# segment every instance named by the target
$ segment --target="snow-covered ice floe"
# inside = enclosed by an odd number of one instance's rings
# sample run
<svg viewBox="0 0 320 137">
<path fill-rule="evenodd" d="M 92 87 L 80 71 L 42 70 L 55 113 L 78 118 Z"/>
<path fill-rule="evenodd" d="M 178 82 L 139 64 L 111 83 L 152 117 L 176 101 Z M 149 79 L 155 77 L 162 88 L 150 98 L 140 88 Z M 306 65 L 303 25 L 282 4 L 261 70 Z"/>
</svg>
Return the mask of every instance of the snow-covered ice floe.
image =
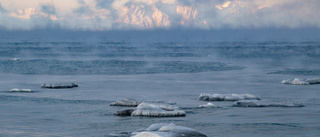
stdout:
<svg viewBox="0 0 320 137">
<path fill-rule="evenodd" d="M 140 129 L 132 132 L 130 135 L 130 136 L 135 137 L 207 137 L 206 135 L 199 132 L 193 129 L 186 127 L 182 126 L 178 126 L 172 123 L 155 123 L 157 124 L 153 124 L 147 128 Z"/>
<path fill-rule="evenodd" d="M 233 106 L 236 107 L 304 107 L 304 105 L 302 103 L 294 101 L 284 100 L 267 99 L 262 99 L 264 100 L 240 100 L 235 102 Z"/>
<path fill-rule="evenodd" d="M 23 89 L 13 88 L 15 89 L 11 89 L 10 92 L 32 92 L 32 90 L 30 89 Z"/>
<path fill-rule="evenodd" d="M 212 103 L 209 102 L 209 103 L 203 105 L 199 105 L 200 108 L 222 108 L 219 106 L 217 106 Z"/>
<path fill-rule="evenodd" d="M 313 78 L 304 80 L 297 78 L 292 79 L 294 80 L 288 79 L 289 80 L 284 80 L 280 83 L 283 84 L 298 85 L 307 85 L 316 84 L 320 84 L 320 78 Z"/>
<path fill-rule="evenodd" d="M 116 112 L 115 115 L 120 116 L 139 116 L 158 117 L 173 117 L 184 116 L 186 115 L 185 111 L 181 110 L 180 108 L 175 105 L 173 105 L 166 103 L 148 102 L 142 102 L 142 103 L 138 105 L 135 109 L 124 109 Z"/>
<path fill-rule="evenodd" d="M 116 101 L 117 102 L 113 102 L 109 105 L 112 106 L 119 106 L 132 107 L 136 107 L 143 102 L 154 103 L 164 103 L 172 105 L 174 105 L 177 103 L 175 102 L 171 102 L 173 101 L 168 102 L 162 101 L 139 101 L 134 99 L 126 98 L 125 99 Z"/>
<path fill-rule="evenodd" d="M 73 83 L 66 83 L 58 84 L 54 84 L 44 83 L 46 84 L 42 84 L 41 87 L 44 88 L 52 88 L 56 89 L 61 88 L 69 88 L 78 87 L 78 85 Z"/>
<path fill-rule="evenodd" d="M 245 100 L 245 99 L 250 100 L 259 100 L 260 98 L 260 97 L 255 95 L 249 94 L 214 94 L 202 93 L 198 98 L 198 100 L 207 101 L 230 101 Z"/>
<path fill-rule="evenodd" d="M 138 105 L 142 103 L 142 101 L 138 101 L 133 99 L 127 98 L 125 98 L 125 99 L 114 102 L 109 105 L 112 106 L 120 106 L 133 107 L 137 107 Z"/>
<path fill-rule="evenodd" d="M 132 112 L 131 116 L 140 116 L 157 117 L 171 117 L 180 116 L 184 116 L 186 115 L 185 111 L 181 110 L 178 106 L 169 104 L 167 103 L 156 103 L 142 102 L 142 103 L 138 105 L 136 110 Z"/>
</svg>

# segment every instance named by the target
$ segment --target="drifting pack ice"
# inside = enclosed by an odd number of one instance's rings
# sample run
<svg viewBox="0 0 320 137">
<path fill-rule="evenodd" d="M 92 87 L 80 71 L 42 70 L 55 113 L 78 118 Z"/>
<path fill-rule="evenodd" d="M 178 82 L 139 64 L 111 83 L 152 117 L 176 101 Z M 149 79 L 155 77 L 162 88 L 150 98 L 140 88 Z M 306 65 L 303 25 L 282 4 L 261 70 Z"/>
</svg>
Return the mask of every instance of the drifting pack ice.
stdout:
<svg viewBox="0 0 320 137">
<path fill-rule="evenodd" d="M 250 94 L 214 94 L 202 93 L 198 98 L 198 100 L 207 101 L 233 101 L 249 99 L 252 100 L 259 100 L 260 98 L 261 97 Z"/>
<path fill-rule="evenodd" d="M 166 103 L 148 102 L 142 102 L 142 103 L 138 105 L 136 109 L 124 109 L 115 113 L 115 115 L 120 116 L 138 116 L 157 117 L 173 117 L 184 116 L 186 115 L 185 111 L 181 110 L 180 108 L 175 105 L 173 105 Z"/>
<path fill-rule="evenodd" d="M 147 128 L 140 129 L 140 130 L 133 131 L 130 135 L 130 136 L 135 137 L 207 137 L 206 135 L 199 132 L 193 129 L 186 127 L 182 126 L 178 126 L 172 123 L 168 124 L 169 123 L 155 123 L 157 124 L 153 124 Z"/>
<path fill-rule="evenodd" d="M 236 107 L 304 107 L 304 105 L 302 103 L 293 101 L 285 100 L 278 100 L 268 99 L 265 99 L 261 100 L 240 100 L 235 102 L 233 106 Z"/>
<path fill-rule="evenodd" d="M 15 89 L 11 89 L 10 92 L 32 92 L 32 90 L 30 89 L 23 89 L 13 88 Z"/>
<path fill-rule="evenodd" d="M 78 85 L 73 83 L 68 83 L 58 84 L 54 84 L 44 83 L 46 84 L 42 84 L 41 87 L 44 88 L 52 88 L 56 89 L 63 88 L 69 88 L 78 87 Z"/>
<path fill-rule="evenodd" d="M 320 78 L 315 78 L 303 80 L 298 78 L 294 78 L 293 80 L 289 79 L 290 80 L 284 80 L 280 83 L 283 84 L 298 85 L 307 85 L 316 84 L 320 84 Z"/>
</svg>

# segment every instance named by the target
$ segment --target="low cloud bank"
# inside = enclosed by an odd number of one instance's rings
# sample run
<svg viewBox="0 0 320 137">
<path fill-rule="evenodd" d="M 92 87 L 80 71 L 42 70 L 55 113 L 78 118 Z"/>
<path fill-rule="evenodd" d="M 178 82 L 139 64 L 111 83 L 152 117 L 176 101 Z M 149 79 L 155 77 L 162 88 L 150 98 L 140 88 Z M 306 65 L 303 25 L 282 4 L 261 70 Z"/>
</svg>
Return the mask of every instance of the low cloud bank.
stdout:
<svg viewBox="0 0 320 137">
<path fill-rule="evenodd" d="M 291 29 L 304 28 L 320 28 L 320 16 L 317 15 L 320 13 L 320 1 L 316 0 L 301 1 L 301 0 L 241 0 L 152 0 L 109 0 L 105 1 L 99 0 L 57 0 L 53 1 L 49 0 L 30 0 L 26 1 L 16 0 L 0 0 L 0 27 L 9 30 L 27 30 L 53 28 L 58 27 L 62 29 L 80 31 L 99 31 L 122 30 L 143 30 L 162 29 L 166 30 L 170 29 L 191 29 L 212 30 L 228 28 L 229 29 L 250 29 L 273 28 L 287 28 Z"/>
</svg>

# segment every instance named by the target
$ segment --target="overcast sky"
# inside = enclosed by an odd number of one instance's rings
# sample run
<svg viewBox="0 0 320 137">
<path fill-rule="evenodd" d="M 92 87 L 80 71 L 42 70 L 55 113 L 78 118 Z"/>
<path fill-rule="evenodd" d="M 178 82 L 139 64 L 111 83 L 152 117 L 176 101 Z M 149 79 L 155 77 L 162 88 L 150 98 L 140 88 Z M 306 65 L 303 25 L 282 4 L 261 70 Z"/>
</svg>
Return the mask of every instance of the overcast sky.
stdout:
<svg viewBox="0 0 320 137">
<path fill-rule="evenodd" d="M 27 30 L 49 28 L 57 28 L 69 30 L 87 30 L 94 31 L 117 30 L 139 30 L 162 29 L 186 28 L 210 30 L 229 28 L 242 29 L 255 28 L 291 28 L 295 29 L 304 28 L 320 28 L 320 0 L 0 0 L 0 27 L 9 30 Z"/>
</svg>

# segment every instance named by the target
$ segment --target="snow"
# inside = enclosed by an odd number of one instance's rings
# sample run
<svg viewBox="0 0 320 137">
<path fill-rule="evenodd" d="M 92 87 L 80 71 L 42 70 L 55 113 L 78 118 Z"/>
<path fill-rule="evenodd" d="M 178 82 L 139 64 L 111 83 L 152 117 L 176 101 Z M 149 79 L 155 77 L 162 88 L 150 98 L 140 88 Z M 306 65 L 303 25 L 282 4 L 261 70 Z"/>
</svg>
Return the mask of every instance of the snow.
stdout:
<svg viewBox="0 0 320 137">
<path fill-rule="evenodd" d="M 23 89 L 13 88 L 15 89 L 11 89 L 10 92 L 31 92 L 33 90 L 29 89 Z"/>
<path fill-rule="evenodd" d="M 207 136 L 193 129 L 186 127 L 182 126 L 178 126 L 172 123 L 168 124 L 169 123 L 155 123 L 157 124 L 152 124 L 150 127 L 138 130 L 135 131 L 131 133 L 131 136 L 136 137 L 183 137 L 181 136 L 189 137 L 193 136 L 200 137 L 205 137 Z"/>
<path fill-rule="evenodd" d="M 141 116 L 158 117 L 169 117 L 180 116 L 184 116 L 186 115 L 185 111 L 181 110 L 180 108 L 175 105 L 173 105 L 165 103 L 156 103 L 144 102 L 138 105 L 136 110 L 132 112 L 131 116 Z"/>
<path fill-rule="evenodd" d="M 17 58 L 13 58 L 10 60 L 15 61 L 19 61 L 21 59 Z"/>
<path fill-rule="evenodd" d="M 198 98 L 198 100 L 207 101 L 233 101 L 249 99 L 259 100 L 260 98 L 261 97 L 250 94 L 216 94 L 202 93 Z"/>
<path fill-rule="evenodd" d="M 141 102 L 142 101 L 133 100 L 135 99 L 126 98 L 123 100 L 121 100 L 111 103 L 110 106 L 122 106 L 133 107 L 137 107 Z"/>
<path fill-rule="evenodd" d="M 203 105 L 199 105 L 200 108 L 222 108 L 213 104 L 214 103 L 209 102 L 209 103 Z"/>
<path fill-rule="evenodd" d="M 286 100 L 282 100 L 268 99 L 265 99 L 261 100 L 240 100 L 235 102 L 233 106 L 236 107 L 303 107 L 304 105 L 302 103 L 294 101 Z"/>
<path fill-rule="evenodd" d="M 288 79 L 289 80 L 284 80 L 280 83 L 283 84 L 298 85 L 307 85 L 316 84 L 320 84 L 320 78 L 313 78 L 304 80 L 297 78 L 292 79 L 294 80 Z"/>
</svg>

